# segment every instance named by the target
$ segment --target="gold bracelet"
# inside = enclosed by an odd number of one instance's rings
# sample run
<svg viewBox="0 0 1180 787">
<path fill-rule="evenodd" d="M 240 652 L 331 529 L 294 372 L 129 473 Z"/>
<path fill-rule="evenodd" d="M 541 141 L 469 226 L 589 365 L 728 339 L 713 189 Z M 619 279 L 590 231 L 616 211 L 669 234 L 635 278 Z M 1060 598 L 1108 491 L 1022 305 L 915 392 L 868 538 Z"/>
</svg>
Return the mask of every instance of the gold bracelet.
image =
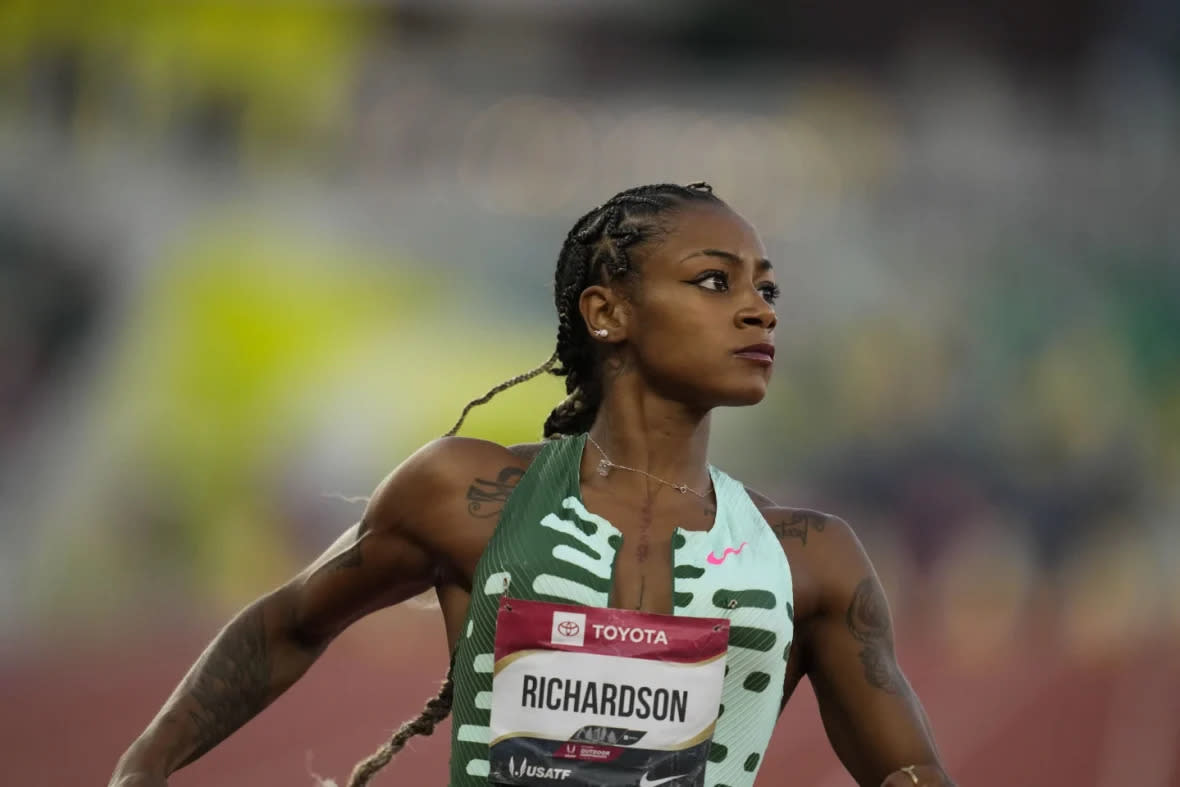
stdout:
<svg viewBox="0 0 1180 787">
<path fill-rule="evenodd" d="M 911 778 L 913 785 L 919 785 L 920 783 L 919 778 L 916 772 L 916 766 L 912 765 L 908 765 L 899 769 Z"/>
</svg>

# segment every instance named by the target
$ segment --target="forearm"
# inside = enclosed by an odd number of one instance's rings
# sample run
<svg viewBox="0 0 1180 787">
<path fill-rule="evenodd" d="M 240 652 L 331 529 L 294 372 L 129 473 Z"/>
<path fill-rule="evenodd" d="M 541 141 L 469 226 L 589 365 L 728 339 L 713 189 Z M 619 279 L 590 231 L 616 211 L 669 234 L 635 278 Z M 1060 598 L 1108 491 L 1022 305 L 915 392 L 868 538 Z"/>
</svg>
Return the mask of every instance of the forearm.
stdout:
<svg viewBox="0 0 1180 787">
<path fill-rule="evenodd" d="M 238 614 L 208 646 L 144 732 L 125 754 L 121 763 L 133 761 L 139 766 L 166 775 L 199 758 L 259 713 L 298 679 L 322 652 L 327 643 L 300 642 L 290 624 L 290 606 L 281 592 L 260 599 Z"/>
</svg>

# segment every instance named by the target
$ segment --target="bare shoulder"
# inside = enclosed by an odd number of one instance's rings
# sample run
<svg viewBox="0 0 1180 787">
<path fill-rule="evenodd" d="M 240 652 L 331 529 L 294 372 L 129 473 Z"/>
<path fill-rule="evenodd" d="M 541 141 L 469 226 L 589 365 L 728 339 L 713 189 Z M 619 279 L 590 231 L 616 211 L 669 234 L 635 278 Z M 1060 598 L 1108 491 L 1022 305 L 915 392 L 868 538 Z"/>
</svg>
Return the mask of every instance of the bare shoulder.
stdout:
<svg viewBox="0 0 1180 787">
<path fill-rule="evenodd" d="M 516 444 L 508 447 L 507 450 L 530 465 L 545 445 L 544 441 L 534 443 L 528 443 Z"/>
<path fill-rule="evenodd" d="M 815 614 L 845 615 L 854 596 L 870 591 L 879 592 L 879 585 L 871 560 L 851 525 L 841 517 L 821 511 L 803 508 L 772 507 L 763 510 L 763 515 L 781 543 L 791 565 L 793 576 L 796 582 L 799 618 L 809 618 Z"/>
<path fill-rule="evenodd" d="M 772 505 L 759 507 L 768 524 L 785 547 L 789 541 L 793 541 L 804 547 L 818 539 L 828 540 L 845 538 L 852 533 L 850 525 L 839 516 L 815 509 Z"/>
<path fill-rule="evenodd" d="M 774 533 L 786 549 L 788 541 L 794 541 L 800 546 L 807 546 L 808 542 L 827 533 L 833 534 L 836 541 L 854 537 L 850 524 L 836 515 L 814 509 L 784 506 L 778 504 L 767 496 L 747 486 L 746 491 Z"/>
<path fill-rule="evenodd" d="M 462 437 L 444 437 L 424 445 L 401 463 L 380 482 L 368 504 L 364 517 L 367 527 L 375 531 L 404 527 L 411 512 L 418 521 L 428 520 L 431 512 L 465 501 L 481 482 L 513 486 L 528 466 L 528 461 L 509 448 L 491 441 Z"/>
</svg>

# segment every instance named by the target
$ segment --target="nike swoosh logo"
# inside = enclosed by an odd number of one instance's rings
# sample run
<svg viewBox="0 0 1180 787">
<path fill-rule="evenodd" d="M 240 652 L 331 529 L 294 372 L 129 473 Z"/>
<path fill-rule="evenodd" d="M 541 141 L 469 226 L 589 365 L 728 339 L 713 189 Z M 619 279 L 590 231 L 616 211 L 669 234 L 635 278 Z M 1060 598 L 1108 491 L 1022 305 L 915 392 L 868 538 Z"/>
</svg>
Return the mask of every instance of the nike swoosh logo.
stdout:
<svg viewBox="0 0 1180 787">
<path fill-rule="evenodd" d="M 689 774 L 680 774 L 653 780 L 649 780 L 646 773 L 643 773 L 639 782 L 638 787 L 654 787 L 686 776 Z"/>
<path fill-rule="evenodd" d="M 730 554 L 740 554 L 742 550 L 748 543 L 743 541 L 741 545 L 735 549 L 731 547 L 726 547 L 721 557 L 717 557 L 713 551 L 710 551 L 707 557 L 707 561 L 713 565 L 720 565 L 727 559 Z"/>
</svg>

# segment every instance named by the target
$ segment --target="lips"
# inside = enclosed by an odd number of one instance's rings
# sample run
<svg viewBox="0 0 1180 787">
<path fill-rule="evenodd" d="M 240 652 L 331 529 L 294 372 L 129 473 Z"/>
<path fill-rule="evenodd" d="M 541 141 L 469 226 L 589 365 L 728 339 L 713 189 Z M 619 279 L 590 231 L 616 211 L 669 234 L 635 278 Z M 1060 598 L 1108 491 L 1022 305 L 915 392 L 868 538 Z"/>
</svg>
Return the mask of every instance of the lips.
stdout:
<svg viewBox="0 0 1180 787">
<path fill-rule="evenodd" d="M 736 356 L 767 365 L 772 364 L 775 352 L 774 346 L 767 343 L 759 343 L 734 351 Z"/>
</svg>

